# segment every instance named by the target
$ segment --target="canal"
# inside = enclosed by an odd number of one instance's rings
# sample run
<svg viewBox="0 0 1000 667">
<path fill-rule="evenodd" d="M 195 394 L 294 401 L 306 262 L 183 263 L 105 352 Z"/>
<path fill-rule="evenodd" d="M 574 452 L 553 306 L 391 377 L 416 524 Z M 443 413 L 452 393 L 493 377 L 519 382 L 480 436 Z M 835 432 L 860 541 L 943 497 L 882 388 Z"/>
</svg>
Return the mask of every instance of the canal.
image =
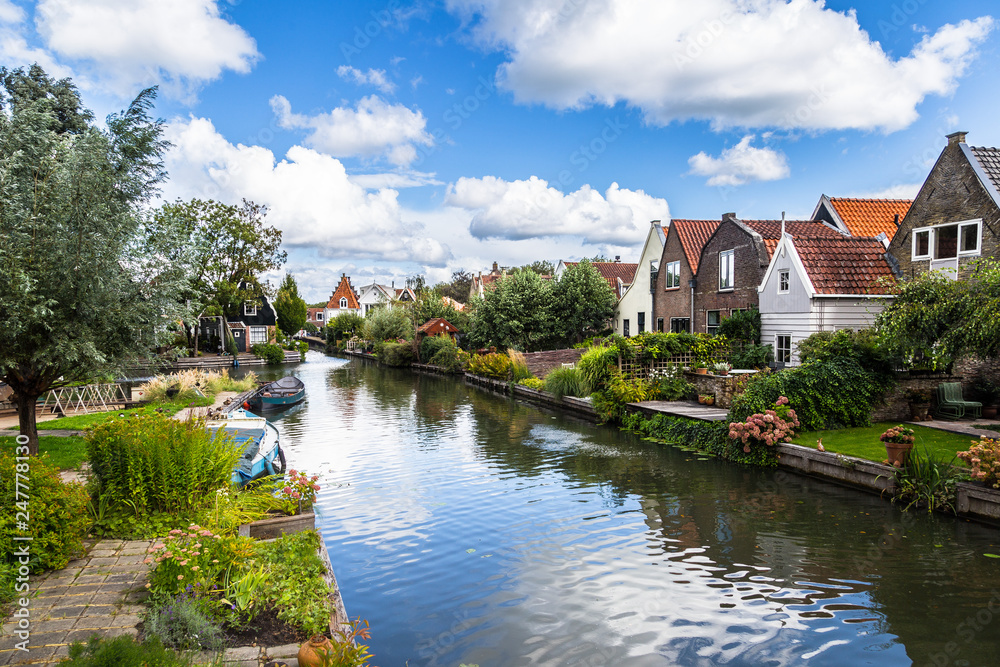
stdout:
<svg viewBox="0 0 1000 667">
<path fill-rule="evenodd" d="M 371 622 L 373 663 L 382 667 L 550 665 L 1000 665 L 1000 532 L 995 528 L 922 512 L 903 513 L 876 497 L 782 471 L 747 469 L 522 404 L 451 380 L 309 353 L 307 363 L 264 372 L 267 379 L 294 373 L 307 385 L 308 401 L 275 419 L 290 466 L 323 476 L 318 518 L 349 614 Z"/>
</svg>

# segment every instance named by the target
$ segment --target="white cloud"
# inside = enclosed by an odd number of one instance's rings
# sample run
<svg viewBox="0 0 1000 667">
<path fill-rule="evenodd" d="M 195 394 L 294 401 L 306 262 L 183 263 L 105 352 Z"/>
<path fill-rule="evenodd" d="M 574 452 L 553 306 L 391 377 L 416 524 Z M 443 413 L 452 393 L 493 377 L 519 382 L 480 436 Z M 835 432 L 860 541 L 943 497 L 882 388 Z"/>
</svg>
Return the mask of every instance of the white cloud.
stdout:
<svg viewBox="0 0 1000 667">
<path fill-rule="evenodd" d="M 277 117 L 279 126 L 288 129 L 305 129 L 311 131 L 304 141 L 308 146 L 337 157 L 384 157 L 397 166 L 407 165 L 417 158 L 416 145 L 431 146 L 434 139 L 425 131 L 426 119 L 419 110 L 414 111 L 401 104 L 390 105 L 376 95 L 362 98 L 354 109 L 339 107 L 326 114 L 311 116 L 293 113 L 289 100 L 277 94 L 269 101 Z"/>
<path fill-rule="evenodd" d="M 360 85 L 371 85 L 375 87 L 386 94 L 391 94 L 395 91 L 396 85 L 387 79 L 385 70 L 381 70 L 369 69 L 366 73 L 356 68 L 346 65 L 341 65 L 337 70 L 337 74 L 343 79 L 353 81 Z"/>
<path fill-rule="evenodd" d="M 558 109 L 580 108 L 596 104 L 611 106 L 621 101 L 642 109 L 648 121 L 659 124 L 686 119 L 709 119 L 715 127 L 777 127 L 819 130 L 855 128 L 893 131 L 908 127 L 918 116 L 916 107 L 929 94 L 945 95 L 952 92 L 995 22 L 989 17 L 945 25 L 922 39 L 907 56 L 893 60 L 860 26 L 853 10 L 845 13 L 826 8 L 821 0 L 705 0 L 696 3 L 655 0 L 449 0 L 449 8 L 462 16 L 480 41 L 508 53 L 508 61 L 499 68 L 498 79 L 522 103 L 540 102 Z"/>
<path fill-rule="evenodd" d="M 758 148 L 750 145 L 755 135 L 745 135 L 737 145 L 724 149 L 718 159 L 701 152 L 688 159 L 692 174 L 710 177 L 706 183 L 710 186 L 738 186 L 754 181 L 767 181 L 787 178 L 790 173 L 784 153 L 768 148 Z"/>
<path fill-rule="evenodd" d="M 215 0 L 41 0 L 36 7 L 36 27 L 48 49 L 62 58 L 77 62 L 80 70 L 87 73 L 96 84 L 124 97 L 134 96 L 139 87 L 160 84 L 169 92 L 187 96 L 200 84 L 217 79 L 227 70 L 247 74 L 259 57 L 255 42 L 242 28 L 223 17 Z"/>
<path fill-rule="evenodd" d="M 282 161 L 276 161 L 270 150 L 259 146 L 233 145 L 218 132 L 210 120 L 201 117 L 175 121 L 168 125 L 165 136 L 173 145 L 165 161 L 172 180 L 165 187 L 165 197 L 199 198 L 238 203 L 242 197 L 269 206 L 268 222 L 283 231 L 283 244 L 290 247 L 311 248 L 326 257 L 372 258 L 396 262 L 410 261 L 430 266 L 444 265 L 451 255 L 448 247 L 427 235 L 419 223 L 403 223 L 396 190 L 384 188 L 371 192 L 351 181 L 338 159 L 301 146 L 292 146 Z"/>
<path fill-rule="evenodd" d="M 24 10 L 15 5 L 9 0 L 0 0 L 0 23 L 20 23 L 24 21 L 25 17 Z"/>
<path fill-rule="evenodd" d="M 353 174 L 349 176 L 350 180 L 364 188 L 377 190 L 384 188 L 391 188 L 396 189 L 427 186 L 428 185 L 444 185 L 444 183 L 434 178 L 435 174 L 415 171 L 397 172 L 362 174 Z"/>
<path fill-rule="evenodd" d="M 481 178 L 461 178 L 448 188 L 445 204 L 475 212 L 469 227 L 471 235 L 479 239 L 527 239 L 566 236 L 582 238 L 588 244 L 608 243 L 618 245 L 641 244 L 647 232 L 649 220 L 670 218 L 666 200 L 652 197 L 641 191 L 622 189 L 614 182 L 603 195 L 587 185 L 568 195 L 548 185 L 546 181 L 533 176 L 527 180 L 508 181 L 492 176 Z"/>
<path fill-rule="evenodd" d="M 859 198 L 892 199 L 914 199 L 922 186 L 924 182 L 916 183 L 896 183 L 886 188 L 876 191 L 871 191 L 852 194 L 848 196 Z"/>
</svg>

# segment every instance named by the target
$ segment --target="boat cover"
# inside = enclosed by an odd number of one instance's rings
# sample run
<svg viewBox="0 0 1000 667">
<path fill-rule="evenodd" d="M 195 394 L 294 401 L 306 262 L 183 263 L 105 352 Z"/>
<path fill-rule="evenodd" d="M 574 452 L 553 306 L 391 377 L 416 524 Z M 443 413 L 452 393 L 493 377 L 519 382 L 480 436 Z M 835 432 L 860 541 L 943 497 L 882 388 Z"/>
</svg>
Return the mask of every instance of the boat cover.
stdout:
<svg viewBox="0 0 1000 667">
<path fill-rule="evenodd" d="M 275 396 L 289 396 L 295 394 L 304 390 L 304 383 L 299 379 L 292 376 L 288 376 L 279 380 L 269 383 L 262 388 L 262 393 L 266 395 Z"/>
</svg>

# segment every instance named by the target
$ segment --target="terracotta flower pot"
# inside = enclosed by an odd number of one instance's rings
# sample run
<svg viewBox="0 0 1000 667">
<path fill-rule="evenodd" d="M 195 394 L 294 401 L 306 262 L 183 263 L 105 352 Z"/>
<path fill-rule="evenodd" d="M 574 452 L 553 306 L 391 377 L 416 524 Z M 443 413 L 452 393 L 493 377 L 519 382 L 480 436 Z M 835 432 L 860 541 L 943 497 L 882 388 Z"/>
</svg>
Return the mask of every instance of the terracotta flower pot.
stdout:
<svg viewBox="0 0 1000 667">
<path fill-rule="evenodd" d="M 914 403 L 910 402 L 909 407 L 912 421 L 926 421 L 930 407 L 930 403 Z"/>
<path fill-rule="evenodd" d="M 897 467 L 901 467 L 905 466 L 908 459 L 909 454 L 913 447 L 913 443 L 899 443 L 885 442 L 886 451 L 889 464 Z"/>
<path fill-rule="evenodd" d="M 696 374 L 706 374 L 708 373 L 708 369 L 706 368 L 696 368 L 695 371 Z"/>
<path fill-rule="evenodd" d="M 324 663 L 324 655 L 332 652 L 333 648 L 330 639 L 323 635 L 315 635 L 306 642 L 301 645 L 297 656 L 298 664 L 302 667 L 323 667 Z"/>
</svg>

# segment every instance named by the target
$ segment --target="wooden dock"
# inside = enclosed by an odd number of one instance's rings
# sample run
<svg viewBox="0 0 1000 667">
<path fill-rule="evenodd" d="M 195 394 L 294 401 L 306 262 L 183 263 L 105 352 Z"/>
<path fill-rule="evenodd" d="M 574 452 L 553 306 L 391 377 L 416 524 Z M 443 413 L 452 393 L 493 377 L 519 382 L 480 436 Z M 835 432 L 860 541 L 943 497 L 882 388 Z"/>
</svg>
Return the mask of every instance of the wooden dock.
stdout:
<svg viewBox="0 0 1000 667">
<path fill-rule="evenodd" d="M 628 412 L 638 412 L 650 417 L 661 414 L 705 421 L 726 421 L 728 413 L 727 409 L 704 405 L 691 401 L 644 401 L 625 405 Z"/>
</svg>

